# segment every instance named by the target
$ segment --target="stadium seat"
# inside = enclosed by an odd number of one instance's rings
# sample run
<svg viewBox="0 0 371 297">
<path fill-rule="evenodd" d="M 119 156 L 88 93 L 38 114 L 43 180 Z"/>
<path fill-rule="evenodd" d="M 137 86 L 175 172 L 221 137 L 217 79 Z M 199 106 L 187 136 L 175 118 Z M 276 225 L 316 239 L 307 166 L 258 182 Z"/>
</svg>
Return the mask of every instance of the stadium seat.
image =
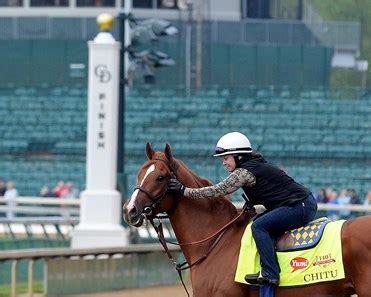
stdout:
<svg viewBox="0 0 371 297">
<path fill-rule="evenodd" d="M 363 194 L 366 190 L 364 178 L 371 175 L 371 169 L 364 162 L 371 154 L 370 122 L 371 97 L 339 99 L 343 94 L 333 99 L 327 90 L 312 90 L 299 93 L 286 88 L 278 89 L 252 86 L 242 90 L 225 90 L 217 88 L 201 91 L 195 96 L 181 96 L 173 90 L 159 89 L 131 90 L 125 101 L 125 145 L 125 174 L 127 178 L 127 192 L 133 187 L 138 169 L 145 159 L 144 148 L 147 141 L 151 142 L 156 149 L 162 150 L 167 142 L 171 144 L 175 156 L 187 162 L 188 166 L 198 174 L 216 182 L 225 174 L 218 161 L 211 157 L 214 145 L 221 135 L 230 131 L 241 131 L 250 136 L 254 148 L 284 167 L 296 178 L 312 189 L 332 185 L 340 188 L 346 184 L 353 185 Z M 85 88 L 45 88 L 41 90 L 34 88 L 19 88 L 12 91 L 0 89 L 0 115 L 3 124 L 0 129 L 3 138 L 0 144 L 0 166 L 6 173 L 3 178 L 15 177 L 23 195 L 36 195 L 42 183 L 53 183 L 60 179 L 74 180 L 80 190 L 84 188 L 87 108 L 87 93 Z M 20 153 L 25 154 L 24 158 L 13 157 Z M 32 154 L 35 160 L 28 159 L 26 154 Z M 34 172 L 31 176 L 22 172 Z"/>
</svg>

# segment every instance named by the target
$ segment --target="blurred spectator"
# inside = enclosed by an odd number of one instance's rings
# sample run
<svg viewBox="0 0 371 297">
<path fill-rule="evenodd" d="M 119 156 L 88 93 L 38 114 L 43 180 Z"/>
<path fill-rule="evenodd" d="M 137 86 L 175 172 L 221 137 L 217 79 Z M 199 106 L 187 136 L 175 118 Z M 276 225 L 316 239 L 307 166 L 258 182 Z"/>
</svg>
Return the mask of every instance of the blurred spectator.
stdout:
<svg viewBox="0 0 371 297">
<path fill-rule="evenodd" d="M 71 182 L 67 182 L 65 185 L 65 190 L 62 195 L 61 198 L 66 199 L 72 199 L 79 198 L 79 193 L 77 189 L 75 188 L 73 183 Z M 61 205 L 61 211 L 63 216 L 68 217 L 71 215 L 70 212 L 70 208 L 66 205 Z"/>
<path fill-rule="evenodd" d="M 57 197 L 55 193 L 49 189 L 50 188 L 46 185 L 44 185 L 40 190 L 40 196 L 43 197 Z"/>
<path fill-rule="evenodd" d="M 16 203 L 15 198 L 19 196 L 19 194 L 16 188 L 16 186 L 14 182 L 10 180 L 7 183 L 6 191 L 4 195 L 5 200 L 7 200 L 7 205 L 8 211 L 7 209 L 6 215 L 8 219 L 12 219 L 15 217 L 14 208 L 16 207 Z"/>
<path fill-rule="evenodd" d="M 68 190 L 68 189 L 64 181 L 60 180 L 62 181 L 59 181 L 57 185 L 53 190 L 54 194 L 55 192 L 56 197 L 63 197 L 63 196 Z"/>
<path fill-rule="evenodd" d="M 358 195 L 354 189 L 349 189 L 348 192 L 351 199 L 350 200 L 350 204 L 361 204 L 361 201 Z"/>
<path fill-rule="evenodd" d="M 315 196 L 317 203 L 326 203 L 328 202 L 327 191 L 325 188 L 321 188 L 318 193 L 315 194 Z"/>
<path fill-rule="evenodd" d="M 348 193 L 350 197 L 350 204 L 354 205 L 358 205 L 361 204 L 361 201 L 357 193 L 354 189 L 348 189 Z M 350 218 L 356 217 L 360 215 L 360 213 L 354 212 L 352 212 Z"/>
<path fill-rule="evenodd" d="M 33 7 L 57 7 L 68 6 L 68 1 L 66 0 L 30 0 L 30 6 Z"/>
<path fill-rule="evenodd" d="M 337 192 L 334 190 L 330 188 L 329 187 L 326 191 L 328 199 L 328 204 L 332 204 L 334 205 L 338 204 L 337 197 Z M 339 219 L 338 211 L 334 210 L 330 210 L 326 212 L 328 217 L 329 218 L 334 221 Z"/>
<path fill-rule="evenodd" d="M 7 2 L 7 6 L 22 6 L 22 3 L 24 3 L 20 0 L 8 0 Z"/>
<path fill-rule="evenodd" d="M 349 191 L 345 189 L 343 189 L 340 193 L 339 197 L 337 199 L 337 204 L 342 205 L 350 205 L 351 198 L 349 194 Z M 349 218 L 351 213 L 350 210 L 343 210 L 339 211 L 339 214 L 342 219 L 346 219 Z"/>
<path fill-rule="evenodd" d="M 113 0 L 77 0 L 76 2 L 76 6 L 81 7 L 114 7 L 115 4 Z"/>
<path fill-rule="evenodd" d="M 68 182 L 67 181 L 66 186 L 67 191 L 64 192 L 63 196 L 60 197 L 64 198 L 73 198 L 71 199 L 78 198 L 79 196 L 79 191 L 77 190 L 72 182 Z"/>
<path fill-rule="evenodd" d="M 371 190 L 369 190 L 366 195 L 365 199 L 363 203 L 363 205 L 367 206 L 371 206 Z"/>
<path fill-rule="evenodd" d="M 6 189 L 4 180 L 0 179 L 0 197 L 4 196 Z"/>
</svg>

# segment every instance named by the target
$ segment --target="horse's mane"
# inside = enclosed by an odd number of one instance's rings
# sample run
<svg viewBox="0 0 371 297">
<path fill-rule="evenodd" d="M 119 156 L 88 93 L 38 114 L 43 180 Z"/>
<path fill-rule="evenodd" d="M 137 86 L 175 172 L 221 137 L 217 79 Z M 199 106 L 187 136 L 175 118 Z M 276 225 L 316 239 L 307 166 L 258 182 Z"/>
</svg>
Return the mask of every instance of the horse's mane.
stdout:
<svg viewBox="0 0 371 297">
<path fill-rule="evenodd" d="M 208 202 L 211 208 L 224 209 L 225 211 L 227 207 L 231 212 L 231 214 L 234 214 L 237 210 L 228 197 L 224 197 L 220 199 L 208 199 Z M 195 180 L 198 187 L 201 187 L 210 186 L 214 184 L 207 179 L 199 176 L 189 169 L 184 162 L 178 159 L 176 159 L 176 163 L 180 166 L 182 166 L 194 179 Z"/>
<path fill-rule="evenodd" d="M 176 166 L 174 167 L 180 166 L 184 169 L 192 176 L 198 187 L 210 186 L 214 184 L 207 179 L 202 177 L 201 177 L 196 174 L 191 170 L 188 167 L 182 160 L 174 158 L 173 161 L 174 159 Z M 156 151 L 154 157 L 160 158 L 165 160 L 167 159 L 166 155 L 162 152 Z M 147 167 L 150 163 L 151 159 L 147 160 L 148 164 Z"/>
<path fill-rule="evenodd" d="M 202 177 L 201 177 L 196 174 L 186 166 L 186 164 L 182 161 L 178 159 L 176 159 L 177 164 L 182 166 L 183 167 L 190 173 L 197 183 L 198 186 L 202 187 L 206 186 L 210 186 L 214 184 L 207 179 Z"/>
</svg>

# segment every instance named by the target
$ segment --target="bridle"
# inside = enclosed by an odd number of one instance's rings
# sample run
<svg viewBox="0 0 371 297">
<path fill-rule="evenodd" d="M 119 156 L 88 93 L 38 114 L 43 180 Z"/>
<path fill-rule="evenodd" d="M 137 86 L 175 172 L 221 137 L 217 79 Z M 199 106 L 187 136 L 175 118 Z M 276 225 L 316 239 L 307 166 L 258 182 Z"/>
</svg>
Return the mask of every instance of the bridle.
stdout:
<svg viewBox="0 0 371 297">
<path fill-rule="evenodd" d="M 174 265 L 177 271 L 182 284 L 188 296 L 190 296 L 182 277 L 182 271 L 190 268 L 203 262 L 217 245 L 222 237 L 230 226 L 235 222 L 245 213 L 252 207 L 246 203 L 239 214 L 214 233 L 206 238 L 195 242 L 183 243 L 177 243 L 165 239 L 161 219 L 166 218 L 176 209 L 179 199 L 174 203 L 172 208 L 167 212 L 167 216 L 161 216 L 157 215 L 153 216 L 155 209 L 161 202 L 168 192 L 168 186 L 162 192 L 155 196 L 143 187 L 137 186 L 133 190 L 138 190 L 146 194 L 152 202 L 151 206 L 146 206 L 143 211 L 144 218 L 148 219 L 156 232 L 159 240 L 163 247 L 169 259 Z M 214 238 L 216 238 L 211 245 L 203 255 L 197 260 L 192 263 L 185 262 L 179 263 L 175 261 L 167 245 L 167 243 L 180 246 L 190 246 L 200 244 L 209 241 Z M 154 158 L 150 160 L 161 161 L 167 164 L 170 170 L 170 176 L 167 178 L 175 178 L 177 167 L 175 160 L 172 162 L 159 158 Z M 160 220 L 159 226 L 154 223 L 154 217 Z"/>
<path fill-rule="evenodd" d="M 168 187 L 166 186 L 163 191 L 158 194 L 159 195 L 154 196 L 151 192 L 140 186 L 136 186 L 133 190 L 138 190 L 146 194 L 152 202 L 152 204 L 148 206 L 144 207 L 143 212 L 144 217 L 148 219 L 152 218 L 154 212 L 157 206 L 161 203 L 168 191 Z M 165 162 L 164 163 L 169 167 L 170 171 L 170 175 L 166 178 L 170 179 L 171 178 L 175 178 L 176 176 L 177 165 L 176 164 L 174 159 L 173 162 L 159 158 L 154 158 L 150 160 Z M 173 212 L 175 209 L 178 203 L 174 203 L 172 209 L 167 212 L 168 214 Z M 161 216 L 162 219 L 165 216 Z"/>
</svg>

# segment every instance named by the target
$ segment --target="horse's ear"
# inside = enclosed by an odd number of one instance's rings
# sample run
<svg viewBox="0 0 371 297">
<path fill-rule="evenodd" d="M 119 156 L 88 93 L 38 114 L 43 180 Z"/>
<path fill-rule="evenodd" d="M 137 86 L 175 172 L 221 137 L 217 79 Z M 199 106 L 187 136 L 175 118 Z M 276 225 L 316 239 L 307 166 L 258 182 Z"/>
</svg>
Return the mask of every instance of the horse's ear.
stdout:
<svg viewBox="0 0 371 297">
<path fill-rule="evenodd" d="M 167 143 L 165 147 L 165 148 L 164 152 L 167 159 L 171 162 L 173 161 L 173 156 L 172 154 L 170 145 Z"/>
<path fill-rule="evenodd" d="M 147 141 L 146 148 L 146 152 L 148 159 L 152 159 L 152 158 L 155 153 L 155 152 L 152 147 L 150 143 L 148 142 Z"/>
</svg>

